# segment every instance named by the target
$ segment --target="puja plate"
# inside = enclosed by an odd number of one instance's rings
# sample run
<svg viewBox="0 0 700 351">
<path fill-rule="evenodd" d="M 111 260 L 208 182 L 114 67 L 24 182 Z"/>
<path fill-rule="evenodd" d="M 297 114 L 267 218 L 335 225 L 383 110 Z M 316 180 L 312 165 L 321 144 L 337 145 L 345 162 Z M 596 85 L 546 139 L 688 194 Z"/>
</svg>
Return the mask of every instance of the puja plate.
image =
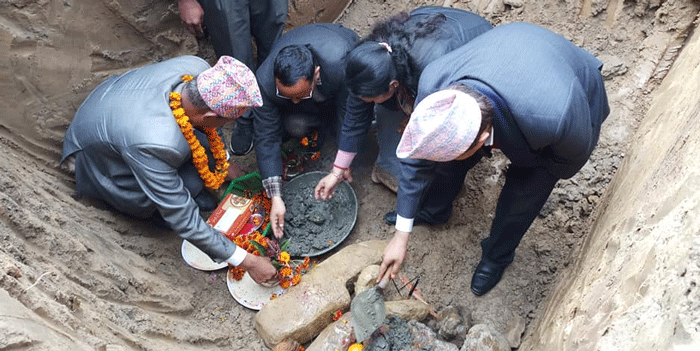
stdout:
<svg viewBox="0 0 700 351">
<path fill-rule="evenodd" d="M 236 280 L 233 276 L 233 271 L 229 270 L 227 274 L 227 286 L 230 293 L 237 302 L 247 308 L 254 310 L 259 310 L 271 300 L 273 295 L 280 296 L 285 292 L 285 289 L 278 285 L 271 287 L 264 286 L 257 283 L 251 278 L 248 272 L 246 272 L 241 280 Z"/>
<path fill-rule="evenodd" d="M 181 250 L 182 256 L 185 262 L 192 267 L 204 271 L 212 271 L 221 269 L 227 267 L 227 262 L 216 263 L 209 256 L 192 244 L 186 240 L 183 240 Z"/>
</svg>

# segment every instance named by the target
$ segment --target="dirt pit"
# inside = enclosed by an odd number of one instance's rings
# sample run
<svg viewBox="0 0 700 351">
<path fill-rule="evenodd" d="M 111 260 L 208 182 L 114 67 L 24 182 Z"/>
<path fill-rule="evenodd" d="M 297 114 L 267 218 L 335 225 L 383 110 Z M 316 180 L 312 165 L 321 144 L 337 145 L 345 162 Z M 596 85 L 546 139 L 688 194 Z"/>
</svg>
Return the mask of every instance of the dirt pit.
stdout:
<svg viewBox="0 0 700 351">
<path fill-rule="evenodd" d="M 2 90 L 7 102 L 20 101 L 16 111 L 26 111 L 17 119 L 13 108 L 0 129 L 0 166 L 3 176 L 0 180 L 0 311 L 0 348 L 54 349 L 147 350 L 179 349 L 268 350 L 253 328 L 254 312 L 237 304 L 226 291 L 226 270 L 206 274 L 186 266 L 180 256 L 181 239 L 146 222 L 128 218 L 95 201 L 73 198 L 73 178 L 57 167 L 62 135 L 79 103 L 91 89 L 109 75 L 154 60 L 195 52 L 209 59 L 210 49 L 204 44 L 195 45 L 182 29 L 172 8 L 157 1 L 139 0 L 135 11 L 124 11 L 136 5 L 116 1 L 105 4 L 82 1 L 62 3 L 15 1 L 0 6 L 8 9 L 7 26 L 0 24 L 0 42 L 9 49 L 0 55 L 3 80 L 13 82 L 13 90 Z M 556 31 L 601 58 L 612 112 L 602 128 L 601 139 L 589 163 L 572 179 L 560 181 L 541 213 L 525 237 L 498 287 L 479 299 L 469 292 L 470 276 L 481 255 L 479 243 L 488 234 L 507 159 L 497 154 L 474 168 L 465 181 L 465 194 L 456 200 L 451 220 L 443 226 L 418 226 L 413 232 L 403 272 L 410 278 L 420 276 L 420 292 L 437 311 L 454 306 L 474 324 L 485 323 L 504 331 L 510 323 L 522 323 L 527 338 L 528 324 L 542 313 L 544 303 L 563 269 L 571 263 L 591 225 L 591 213 L 600 206 L 605 189 L 625 155 L 631 137 L 645 113 L 652 93 L 667 72 L 692 27 L 700 4 L 690 0 L 646 1 L 518 1 L 514 0 L 458 1 L 413 1 L 355 0 L 337 22 L 366 35 L 373 23 L 395 13 L 422 5 L 446 5 L 477 12 L 496 25 L 516 21 L 532 22 Z M 354 167 L 353 185 L 359 204 L 357 223 L 345 243 L 391 238 L 393 228 L 383 223 L 382 216 L 395 206 L 395 194 L 369 180 L 373 154 L 371 146 Z M 100 35 L 112 36 L 121 49 L 85 48 Z M 102 33 L 102 19 L 110 16 L 119 18 L 122 25 L 113 25 L 113 33 Z M 67 25 L 70 15 L 86 23 L 84 32 Z M 141 56 L 129 45 L 160 48 Z M 254 156 L 239 160 L 252 171 L 255 167 Z M 157 17 L 158 26 L 143 25 Z M 62 31 L 67 33 L 61 40 L 53 38 Z"/>
</svg>

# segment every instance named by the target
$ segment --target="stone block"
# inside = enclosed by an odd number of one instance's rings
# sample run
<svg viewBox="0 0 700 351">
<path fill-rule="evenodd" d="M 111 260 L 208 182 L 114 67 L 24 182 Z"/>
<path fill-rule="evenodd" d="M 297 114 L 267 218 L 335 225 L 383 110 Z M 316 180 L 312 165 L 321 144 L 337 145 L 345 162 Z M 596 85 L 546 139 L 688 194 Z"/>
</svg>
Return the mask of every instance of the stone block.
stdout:
<svg viewBox="0 0 700 351">
<path fill-rule="evenodd" d="M 387 316 L 392 315 L 399 317 L 407 321 L 412 320 L 421 321 L 425 319 L 429 312 L 429 306 L 426 304 L 420 301 L 412 299 L 407 299 L 405 300 L 388 301 L 385 303 Z"/>
<path fill-rule="evenodd" d="M 379 265 L 370 265 L 361 271 L 360 275 L 358 277 L 354 287 L 354 294 L 356 295 L 373 287 L 376 285 L 376 281 L 379 275 L 380 267 Z"/>
<path fill-rule="evenodd" d="M 332 322 L 332 315 L 337 310 L 348 311 L 351 300 L 351 296 L 346 287 L 348 281 L 354 278 L 366 267 L 380 262 L 386 241 L 375 240 L 349 245 L 317 265 L 308 273 L 304 275 L 301 282 L 296 286 L 289 289 L 286 293 L 267 304 L 255 316 L 255 327 L 259 335 L 269 348 L 288 338 L 304 343 L 310 341 Z"/>
</svg>

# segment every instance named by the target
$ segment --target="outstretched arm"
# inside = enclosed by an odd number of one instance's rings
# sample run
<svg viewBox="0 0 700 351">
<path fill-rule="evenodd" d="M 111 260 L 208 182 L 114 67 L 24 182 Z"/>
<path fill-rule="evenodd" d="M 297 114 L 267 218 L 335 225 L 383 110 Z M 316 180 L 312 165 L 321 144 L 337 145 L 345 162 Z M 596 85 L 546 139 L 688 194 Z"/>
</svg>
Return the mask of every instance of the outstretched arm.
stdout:
<svg viewBox="0 0 700 351">
<path fill-rule="evenodd" d="M 190 32 L 198 37 L 203 36 L 203 27 L 202 27 L 204 12 L 200 4 L 195 0 L 178 0 L 178 6 L 180 17 L 183 22 L 188 30 Z"/>
</svg>

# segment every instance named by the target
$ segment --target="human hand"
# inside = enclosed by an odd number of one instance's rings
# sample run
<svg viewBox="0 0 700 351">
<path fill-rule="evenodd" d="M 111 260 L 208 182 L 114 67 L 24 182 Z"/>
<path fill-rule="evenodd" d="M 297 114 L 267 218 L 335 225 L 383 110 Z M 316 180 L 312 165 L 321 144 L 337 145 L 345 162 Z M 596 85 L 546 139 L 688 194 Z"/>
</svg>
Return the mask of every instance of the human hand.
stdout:
<svg viewBox="0 0 700 351">
<path fill-rule="evenodd" d="M 204 12 L 200 4 L 195 0 L 178 0 L 178 6 L 180 17 L 188 31 L 198 37 L 203 36 L 203 27 L 202 27 Z"/>
<path fill-rule="evenodd" d="M 331 198 L 334 194 L 337 185 L 344 179 L 352 183 L 352 177 L 351 170 L 347 169 L 340 172 L 334 168 L 328 175 L 321 179 L 315 188 L 314 192 L 314 196 L 316 200 L 321 200 L 325 201 Z"/>
<path fill-rule="evenodd" d="M 248 272 L 250 276 L 256 283 L 267 286 L 273 285 L 277 283 L 277 271 L 271 263 L 269 258 L 256 256 L 246 252 L 246 257 L 240 265 L 243 268 Z"/>
<path fill-rule="evenodd" d="M 409 236 L 408 232 L 396 230 L 393 237 L 385 248 L 382 259 L 379 275 L 377 279 L 377 284 L 381 281 L 385 274 L 389 274 L 389 279 L 394 279 L 399 272 L 407 250 L 407 245 Z"/>
<path fill-rule="evenodd" d="M 269 217 L 273 232 L 274 236 L 279 239 L 283 236 L 284 223 L 284 219 L 286 208 L 284 202 L 280 196 L 276 196 L 272 198 L 270 215 Z"/>
<path fill-rule="evenodd" d="M 325 201 L 329 199 L 333 196 L 335 191 L 335 187 L 342 181 L 332 173 L 330 173 L 320 180 L 315 188 L 314 192 L 314 196 L 316 200 L 321 200 Z"/>
</svg>

